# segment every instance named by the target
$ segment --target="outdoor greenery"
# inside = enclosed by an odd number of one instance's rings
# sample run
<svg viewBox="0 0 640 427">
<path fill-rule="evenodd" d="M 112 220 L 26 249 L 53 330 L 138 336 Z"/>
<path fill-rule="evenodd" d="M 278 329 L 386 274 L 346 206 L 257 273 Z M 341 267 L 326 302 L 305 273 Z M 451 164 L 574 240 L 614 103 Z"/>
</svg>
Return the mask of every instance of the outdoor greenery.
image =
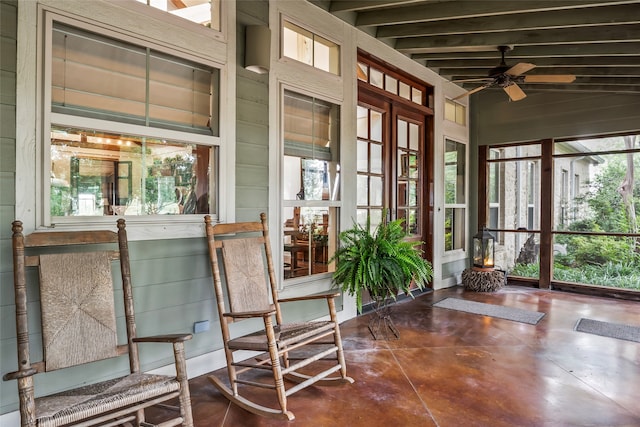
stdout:
<svg viewBox="0 0 640 427">
<path fill-rule="evenodd" d="M 554 280 L 632 289 L 640 289 L 640 239 L 633 237 L 586 234 L 582 235 L 562 235 L 556 235 L 555 243 L 566 249 L 566 254 L 554 254 Z M 583 219 L 571 222 L 566 228 L 567 231 L 596 233 L 639 233 L 635 214 L 640 196 L 640 184 L 635 180 L 633 171 L 640 166 L 640 157 L 629 153 L 610 156 L 589 185 L 589 190 L 574 200 L 580 203 L 578 207 Z M 539 264 L 516 264 L 510 274 L 525 277 L 539 277 Z M 628 143 L 627 148 L 632 148 L 640 142 L 636 138 Z"/>
<path fill-rule="evenodd" d="M 380 224 L 372 231 L 370 217 L 367 217 L 366 226 L 354 223 L 353 227 L 340 233 L 340 245 L 330 261 L 336 260 L 336 269 L 333 275 L 333 282 L 351 296 L 356 296 L 358 311 L 362 312 L 362 300 L 363 292 L 367 291 L 374 300 L 395 299 L 399 291 L 411 295 L 412 284 L 421 289 L 431 280 L 433 273 L 431 264 L 423 258 L 421 249 L 417 248 L 422 242 L 405 240 L 407 233 L 403 226 L 404 218 Z"/>
</svg>

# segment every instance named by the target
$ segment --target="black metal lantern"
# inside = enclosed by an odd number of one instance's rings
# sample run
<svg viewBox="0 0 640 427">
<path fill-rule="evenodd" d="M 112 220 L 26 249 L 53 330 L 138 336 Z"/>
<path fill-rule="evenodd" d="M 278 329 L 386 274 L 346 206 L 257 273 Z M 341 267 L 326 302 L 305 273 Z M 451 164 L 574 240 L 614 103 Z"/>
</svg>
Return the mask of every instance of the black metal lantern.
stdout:
<svg viewBox="0 0 640 427">
<path fill-rule="evenodd" d="M 479 269 L 494 269 L 495 243 L 495 237 L 483 227 L 473 238 L 473 267 Z"/>
</svg>

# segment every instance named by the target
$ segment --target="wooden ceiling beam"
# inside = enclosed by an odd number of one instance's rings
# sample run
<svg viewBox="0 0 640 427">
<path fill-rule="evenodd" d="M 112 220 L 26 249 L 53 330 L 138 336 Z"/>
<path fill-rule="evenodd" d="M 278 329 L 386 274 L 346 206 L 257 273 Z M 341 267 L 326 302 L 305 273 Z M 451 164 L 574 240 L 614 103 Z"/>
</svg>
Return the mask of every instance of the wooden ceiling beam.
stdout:
<svg viewBox="0 0 640 427">
<path fill-rule="evenodd" d="M 538 68 L 551 67 L 573 67 L 594 66 L 598 67 L 615 66 L 640 66 L 640 50 L 637 56 L 611 56 L 569 57 L 554 57 L 538 58 L 533 62 Z M 471 59 L 449 60 L 427 60 L 425 65 L 430 68 L 474 68 L 485 67 L 488 69 L 498 66 L 500 62 L 499 53 L 498 57 L 493 59 Z M 507 57 L 506 59 L 507 65 L 514 65 L 520 61 Z"/>
<path fill-rule="evenodd" d="M 395 8 L 388 8 L 384 10 L 371 10 L 357 13 L 356 26 L 374 26 L 426 22 L 450 19 L 457 19 L 487 16 L 507 15 L 508 14 L 549 10 L 577 9 L 591 6 L 638 3 L 638 0 L 585 0 L 578 2 L 570 0 L 508 1 L 492 0 L 494 1 L 463 1 L 427 3 Z M 332 1 L 331 12 L 334 6 Z"/>
<path fill-rule="evenodd" d="M 416 37 L 455 34 L 473 34 L 493 32 L 520 31 L 536 31 L 548 29 L 561 28 L 591 27 L 596 25 L 635 24 L 640 23 L 640 7 L 636 4 L 601 7 L 593 7 L 581 9 L 559 10 L 530 13 L 524 13 L 496 16 L 449 20 L 433 22 L 385 26 L 381 26 L 377 29 L 376 37 L 381 38 Z"/>
<path fill-rule="evenodd" d="M 428 53 L 472 46 L 484 46 L 515 45 L 522 46 L 529 45 L 579 43 L 593 43 L 619 41 L 624 42 L 640 42 L 640 25 L 634 24 L 630 25 L 610 25 L 594 27 L 544 30 L 538 31 L 514 31 L 468 35 L 459 35 L 420 37 L 397 39 L 394 48 L 399 51 L 407 54 L 414 53 Z"/>
<path fill-rule="evenodd" d="M 536 68 L 527 72 L 526 75 L 570 74 L 578 76 L 594 76 L 629 77 L 635 77 L 640 76 L 640 67 L 559 67 L 557 68 Z M 455 76 L 463 78 L 480 78 L 487 77 L 487 68 L 439 68 L 439 74 L 443 76 Z"/>
<path fill-rule="evenodd" d="M 531 63 L 535 58 L 557 57 L 555 58 L 565 57 L 606 56 L 633 56 L 640 55 L 640 42 L 614 42 L 612 43 L 595 43 L 573 44 L 516 46 L 507 53 L 507 59 L 516 60 L 526 60 Z M 485 51 L 461 52 L 440 52 L 413 54 L 411 59 L 420 60 L 472 59 L 495 58 L 499 58 L 496 48 Z"/>
</svg>

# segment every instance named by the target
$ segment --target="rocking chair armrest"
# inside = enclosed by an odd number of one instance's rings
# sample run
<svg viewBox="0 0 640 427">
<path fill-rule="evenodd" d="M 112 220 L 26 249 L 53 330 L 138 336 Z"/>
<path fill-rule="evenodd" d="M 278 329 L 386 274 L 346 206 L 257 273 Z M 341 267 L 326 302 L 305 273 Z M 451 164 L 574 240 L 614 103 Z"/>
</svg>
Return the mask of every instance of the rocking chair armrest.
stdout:
<svg viewBox="0 0 640 427">
<path fill-rule="evenodd" d="M 337 291 L 330 291 L 326 292 L 320 293 L 287 298 L 278 299 L 278 302 L 282 303 L 287 302 L 291 302 L 307 300 L 323 299 L 330 299 L 338 297 L 341 293 Z"/>
<path fill-rule="evenodd" d="M 271 306 L 270 308 L 262 310 L 251 311 L 241 312 L 235 312 L 223 313 L 223 316 L 227 317 L 236 318 L 248 318 L 263 317 L 270 316 L 276 313 L 276 310 L 274 306 Z"/>
<path fill-rule="evenodd" d="M 192 334 L 184 333 L 182 334 L 170 334 L 153 336 L 143 337 L 137 337 L 133 339 L 134 342 L 138 342 L 142 343 L 146 342 L 167 343 L 172 343 L 183 342 L 192 339 Z"/>
<path fill-rule="evenodd" d="M 35 375 L 38 371 L 38 370 L 32 367 L 29 367 L 29 368 L 7 373 L 3 376 L 3 380 L 5 381 L 16 380 L 22 378 L 24 378 Z"/>
</svg>

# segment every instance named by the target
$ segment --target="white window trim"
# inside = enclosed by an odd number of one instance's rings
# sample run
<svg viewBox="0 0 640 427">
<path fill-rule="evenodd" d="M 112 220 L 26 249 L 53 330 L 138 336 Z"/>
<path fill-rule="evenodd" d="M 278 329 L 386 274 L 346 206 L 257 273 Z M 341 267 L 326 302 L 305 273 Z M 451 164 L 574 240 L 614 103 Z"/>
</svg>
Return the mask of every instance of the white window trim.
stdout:
<svg viewBox="0 0 640 427">
<path fill-rule="evenodd" d="M 18 46 L 17 65 L 21 72 L 17 74 L 16 91 L 16 123 L 23 124 L 16 127 L 16 154 L 15 219 L 22 220 L 25 232 L 51 228 L 50 218 L 44 212 L 49 189 L 44 184 L 43 175 L 50 168 L 47 142 L 50 138 L 45 129 L 49 129 L 52 118 L 56 124 L 69 124 L 64 115 L 57 115 L 50 112 L 50 88 L 44 78 L 50 79 L 50 64 L 42 64 L 45 43 L 43 39 L 50 40 L 52 19 L 94 31 L 111 24 L 95 21 L 89 16 L 79 18 L 73 14 L 75 10 L 64 11 L 43 5 L 47 0 L 39 2 L 24 2 L 18 10 Z M 218 145 L 218 154 L 216 191 L 217 199 L 217 220 L 223 222 L 235 221 L 235 126 L 221 126 L 218 137 L 207 137 L 206 145 Z M 203 215 L 171 216 L 154 215 L 142 217 L 126 216 L 129 240 L 149 240 L 199 237 L 203 235 Z M 156 47 L 163 52 L 210 65 L 220 70 L 219 123 L 235 123 L 235 60 L 224 64 L 204 61 L 201 54 L 195 51 L 189 53 L 186 48 L 168 47 L 166 43 L 159 41 Z M 55 229 L 82 230 L 115 228 L 116 218 L 107 216 L 91 218 L 84 217 L 66 218 L 55 224 Z M 222 28 L 230 28 L 227 45 L 222 46 L 226 51 L 227 58 L 235 58 L 235 10 L 224 8 Z M 177 17 L 162 13 L 153 20 L 163 19 L 174 26 Z M 203 135 L 189 134 L 189 142 L 200 142 Z M 135 40 L 123 35 L 125 31 L 114 31 L 118 38 L 126 41 Z M 135 133 L 135 126 L 127 125 L 123 133 Z M 152 136 L 152 129 L 144 127 L 143 134 Z M 82 118 L 82 126 L 90 125 L 91 119 Z M 163 137 L 170 137 L 172 131 L 162 130 Z M 179 140 L 184 140 L 184 133 L 179 132 Z M 37 22 L 37 32 L 32 29 Z M 211 43 L 217 43 L 213 35 Z M 115 122 L 109 122 L 112 130 Z M 144 12 L 149 12 L 143 4 Z M 213 29 L 210 34 L 218 34 Z"/>
<path fill-rule="evenodd" d="M 283 163 L 284 149 L 284 97 L 285 91 L 289 91 L 294 92 L 334 104 L 340 107 L 340 123 L 343 123 L 344 117 L 344 111 L 343 102 L 329 97 L 324 94 L 315 93 L 290 84 L 280 83 L 278 91 L 278 121 L 279 125 L 277 130 L 278 138 L 278 150 L 277 148 L 278 159 L 277 163 L 278 189 L 282 189 L 284 177 Z M 327 207 L 342 209 L 343 205 L 343 201 L 342 191 L 340 193 L 340 200 L 283 200 L 282 195 L 282 191 L 278 191 L 278 209 L 279 213 L 278 218 L 282 217 L 281 213 L 284 207 Z M 281 268 L 280 273 L 281 289 L 301 287 L 305 287 L 320 280 L 329 281 L 332 275 L 332 272 L 312 274 L 284 280 L 284 273 Z M 273 251 L 278 263 L 275 265 L 282 265 L 284 241 L 284 230 L 283 221 L 280 221 L 273 229 L 277 230 L 277 236 L 276 244 L 279 251 Z M 341 179 L 340 186 L 342 190 L 344 180 L 341 174 Z M 342 127 L 339 132 L 342 136 Z M 340 148 L 342 154 L 342 142 Z M 342 159 L 340 163 L 342 169 Z M 315 288 L 314 292 L 319 291 Z"/>
<path fill-rule="evenodd" d="M 444 141 L 442 155 L 441 154 L 442 168 L 443 204 L 442 204 L 444 211 L 442 217 L 442 221 L 440 229 L 442 230 L 442 248 L 443 260 L 447 262 L 467 256 L 470 237 L 472 234 L 469 229 L 469 162 L 470 160 L 469 145 L 467 141 L 463 141 L 458 138 L 451 137 L 445 135 L 443 141 Z M 446 145 L 446 141 L 451 141 L 465 146 L 465 199 L 464 203 L 447 204 L 445 199 L 446 195 L 444 189 L 444 185 L 446 181 L 446 167 L 445 163 Z M 464 239 L 464 247 L 450 250 L 446 250 L 444 243 L 444 235 L 446 215 L 446 208 L 455 208 L 453 209 L 463 208 L 465 212 L 464 225 L 465 234 Z"/>
</svg>

